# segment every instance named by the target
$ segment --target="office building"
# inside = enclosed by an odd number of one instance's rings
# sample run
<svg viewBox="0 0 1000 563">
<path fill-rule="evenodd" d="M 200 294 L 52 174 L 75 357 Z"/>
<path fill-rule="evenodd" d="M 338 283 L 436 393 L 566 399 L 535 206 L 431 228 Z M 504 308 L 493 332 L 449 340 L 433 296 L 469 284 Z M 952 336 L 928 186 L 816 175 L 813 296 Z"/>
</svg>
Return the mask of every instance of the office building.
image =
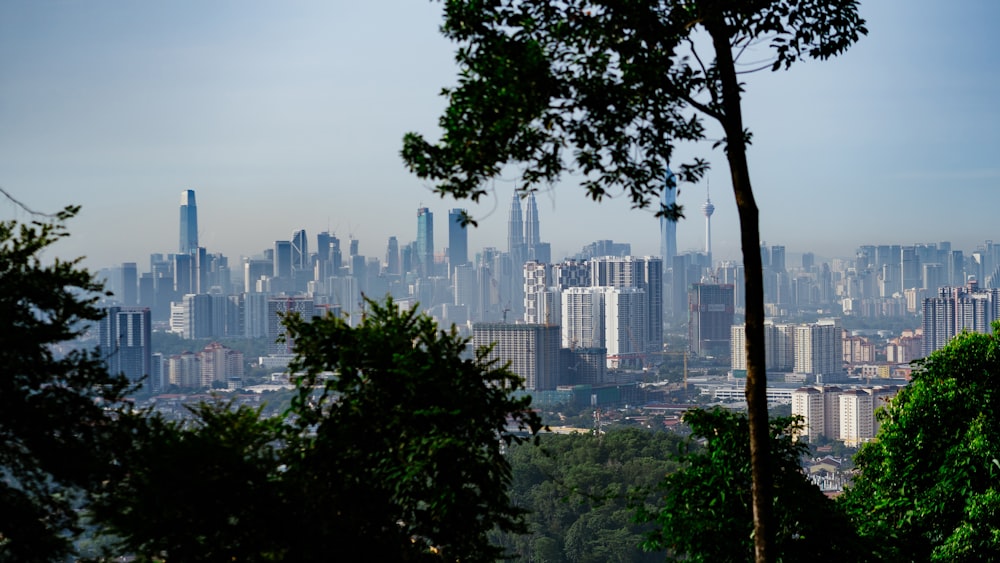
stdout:
<svg viewBox="0 0 1000 563">
<path fill-rule="evenodd" d="M 457 208 L 449 211 L 449 237 L 448 256 L 449 278 L 453 273 L 455 268 L 469 263 L 468 252 L 468 233 L 466 225 L 463 222 L 467 215 L 467 210 Z"/>
<path fill-rule="evenodd" d="M 194 190 L 186 190 L 181 193 L 180 212 L 180 228 L 179 251 L 182 254 L 189 254 L 199 246 L 198 239 L 198 232 L 197 209 Z"/>
<path fill-rule="evenodd" d="M 111 307 L 105 310 L 105 315 L 101 320 L 98 327 L 99 339 L 99 353 L 106 363 L 109 373 L 113 375 L 122 374 L 132 382 L 137 382 L 151 375 L 151 329 L 152 325 L 150 308 L 141 307 Z"/>
<path fill-rule="evenodd" d="M 391 235 L 387 242 L 385 265 L 385 273 L 388 275 L 399 275 L 402 273 L 400 267 L 400 252 L 397 237 Z"/>
<path fill-rule="evenodd" d="M 526 247 L 524 237 L 524 223 L 522 217 L 522 210 L 520 200 L 516 190 L 512 197 L 508 218 L 508 252 L 514 261 L 518 269 L 526 258 Z"/>
<path fill-rule="evenodd" d="M 434 244 L 433 215 L 428 208 L 422 207 L 417 210 L 417 252 L 415 268 L 422 277 L 429 277 L 434 275 Z"/>
<path fill-rule="evenodd" d="M 677 221 L 667 217 L 660 217 L 660 252 L 663 266 L 666 270 L 673 265 L 673 259 L 677 254 L 677 244 L 676 235 Z M 676 204 L 677 184 L 676 177 L 668 167 L 666 172 L 661 200 L 661 210 L 667 210 L 675 209 Z"/>
<path fill-rule="evenodd" d="M 524 322 L 531 324 L 559 324 L 551 322 L 552 311 L 545 308 L 545 296 L 550 284 L 551 274 L 551 265 L 530 260 L 523 264 L 524 296 Z"/>
<path fill-rule="evenodd" d="M 833 386 L 812 386 L 796 389 L 792 394 L 792 415 L 803 417 L 803 429 L 799 436 L 806 436 L 811 443 L 821 437 L 829 439 L 840 439 L 840 397 L 843 389 Z"/>
<path fill-rule="evenodd" d="M 138 281 L 137 264 L 134 262 L 127 262 L 122 264 L 121 269 L 121 290 L 118 296 L 125 307 L 132 307 L 138 305 Z"/>
<path fill-rule="evenodd" d="M 551 248 L 549 244 L 541 241 L 540 236 L 540 224 L 538 210 L 534 192 L 528 194 L 525 211 L 524 222 L 524 230 L 525 260 L 534 260 L 543 263 L 551 263 Z"/>
<path fill-rule="evenodd" d="M 603 294 L 604 308 L 604 340 L 607 356 L 608 368 L 613 369 L 627 368 L 638 369 L 644 368 L 647 362 L 648 340 L 646 332 L 648 327 L 648 312 L 647 295 L 644 289 L 633 287 L 606 287 L 597 289 Z"/>
<path fill-rule="evenodd" d="M 728 284 L 710 284 L 696 283 L 690 285 L 688 293 L 688 341 L 691 352 L 699 356 L 710 356 L 723 357 L 730 355 L 730 341 L 734 315 L 734 287 Z"/>
<path fill-rule="evenodd" d="M 192 339 L 209 338 L 215 336 L 213 315 L 214 311 L 212 295 L 204 294 L 185 294 L 180 301 L 171 303 L 170 332 L 180 335 L 183 339 Z"/>
</svg>

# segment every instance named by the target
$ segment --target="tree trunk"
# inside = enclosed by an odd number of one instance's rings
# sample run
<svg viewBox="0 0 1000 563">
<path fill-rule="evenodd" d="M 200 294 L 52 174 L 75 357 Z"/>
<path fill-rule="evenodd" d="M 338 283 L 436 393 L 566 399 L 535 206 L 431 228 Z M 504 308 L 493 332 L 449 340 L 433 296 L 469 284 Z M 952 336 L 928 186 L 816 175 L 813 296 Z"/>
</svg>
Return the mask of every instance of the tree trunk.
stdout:
<svg viewBox="0 0 1000 563">
<path fill-rule="evenodd" d="M 760 249 L 758 209 L 752 193 L 746 154 L 746 145 L 741 111 L 740 88 L 731 49 L 731 34 L 724 22 L 715 22 L 716 25 L 706 26 L 713 39 L 717 66 L 722 84 L 722 120 L 726 141 L 725 145 L 740 222 L 745 284 L 745 341 L 747 372 L 745 394 L 747 400 L 750 442 L 755 559 L 756 563 L 772 563 L 776 557 L 774 545 L 773 487 L 770 458 L 769 422 L 766 391 L 763 277 Z"/>
</svg>

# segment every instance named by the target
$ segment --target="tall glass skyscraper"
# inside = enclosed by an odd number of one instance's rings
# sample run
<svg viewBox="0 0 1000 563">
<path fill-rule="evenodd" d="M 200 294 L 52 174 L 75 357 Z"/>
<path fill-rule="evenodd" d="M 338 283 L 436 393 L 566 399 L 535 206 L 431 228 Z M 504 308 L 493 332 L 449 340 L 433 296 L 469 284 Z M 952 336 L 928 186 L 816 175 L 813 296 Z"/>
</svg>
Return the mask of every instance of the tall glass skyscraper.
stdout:
<svg viewBox="0 0 1000 563">
<path fill-rule="evenodd" d="M 520 199 L 516 190 L 512 197 L 508 220 L 508 252 L 518 267 L 522 265 L 526 252 L 524 236 L 524 225 L 522 217 L 522 209 Z"/>
<path fill-rule="evenodd" d="M 417 260 L 421 275 L 427 277 L 433 275 L 434 252 L 433 233 L 433 215 L 427 207 L 420 207 L 417 212 Z"/>
<path fill-rule="evenodd" d="M 180 254 L 190 254 L 192 250 L 198 248 L 198 234 L 197 211 L 194 190 L 186 190 L 181 193 L 180 216 L 180 227 L 179 250 Z"/>
<path fill-rule="evenodd" d="M 468 233 L 466 228 L 462 223 L 462 217 L 467 211 L 463 209 L 457 208 L 449 211 L 449 245 L 448 249 L 449 269 L 449 275 L 453 272 L 455 267 L 461 266 L 468 263 Z"/>
<path fill-rule="evenodd" d="M 525 236 L 525 243 L 530 250 L 537 248 L 540 244 L 539 221 L 537 206 L 535 199 L 534 193 L 530 193 L 528 197 L 524 222 Z"/>
<path fill-rule="evenodd" d="M 673 259 L 677 254 L 676 227 L 676 221 L 661 217 L 660 219 L 661 241 L 661 254 L 664 269 L 671 268 L 673 263 Z M 665 183 L 661 198 L 661 206 L 664 208 L 669 208 L 676 204 L 677 183 L 676 178 L 668 166 L 665 178 Z"/>
</svg>

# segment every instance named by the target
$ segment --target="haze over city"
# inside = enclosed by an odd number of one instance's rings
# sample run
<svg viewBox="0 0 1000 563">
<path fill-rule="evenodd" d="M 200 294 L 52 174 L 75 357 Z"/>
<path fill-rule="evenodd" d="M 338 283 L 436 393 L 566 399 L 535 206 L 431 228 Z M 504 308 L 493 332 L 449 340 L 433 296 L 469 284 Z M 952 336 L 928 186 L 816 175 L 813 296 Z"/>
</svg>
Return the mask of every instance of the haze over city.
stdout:
<svg viewBox="0 0 1000 563">
<path fill-rule="evenodd" d="M 441 3 L 393 0 L 387 3 L 130 3 L 6 2 L 0 12 L 0 186 L 32 208 L 51 213 L 67 204 L 82 204 L 84 212 L 69 224 L 73 236 L 57 248 L 63 256 L 85 255 L 93 268 L 132 260 L 144 265 L 150 252 L 172 252 L 176 246 L 177 194 L 184 189 L 198 190 L 202 246 L 233 257 L 256 254 L 297 229 L 362 239 L 364 255 L 380 255 L 389 235 L 403 242 L 415 239 L 415 209 L 425 205 L 442 218 L 451 207 L 468 207 L 481 226 L 470 233 L 470 249 L 503 245 L 512 180 L 496 182 L 495 194 L 478 205 L 441 199 L 406 170 L 398 154 L 405 131 L 437 136 L 436 121 L 444 106 L 439 89 L 455 82 L 454 46 L 440 36 Z M 801 64 L 788 72 L 747 74 L 746 122 L 754 134 L 749 163 L 762 214 L 761 238 L 787 247 L 790 254 L 811 251 L 826 257 L 851 255 L 859 244 L 951 241 L 954 247 L 969 250 L 991 238 L 999 192 L 1000 117 L 995 102 L 1000 92 L 992 58 L 1000 43 L 991 27 L 1000 15 L 1000 5 L 986 0 L 963 2 L 960 10 L 927 1 L 886 0 L 860 6 L 872 33 L 842 56 L 821 64 Z M 651 212 L 631 210 L 623 197 L 595 205 L 570 178 L 537 196 L 545 240 L 551 241 L 554 260 L 578 251 L 581 245 L 599 238 L 631 243 L 635 254 L 658 253 L 658 225 Z M 694 154 L 708 155 L 714 165 L 706 183 L 680 186 L 687 217 L 678 227 L 679 252 L 703 247 L 704 227 L 700 211 L 709 184 L 713 203 L 713 253 L 716 259 L 738 259 L 737 217 L 722 153 L 704 146 L 679 146 L 678 161 Z M 25 218 L 18 206 L 3 203 L 0 217 Z"/>
</svg>

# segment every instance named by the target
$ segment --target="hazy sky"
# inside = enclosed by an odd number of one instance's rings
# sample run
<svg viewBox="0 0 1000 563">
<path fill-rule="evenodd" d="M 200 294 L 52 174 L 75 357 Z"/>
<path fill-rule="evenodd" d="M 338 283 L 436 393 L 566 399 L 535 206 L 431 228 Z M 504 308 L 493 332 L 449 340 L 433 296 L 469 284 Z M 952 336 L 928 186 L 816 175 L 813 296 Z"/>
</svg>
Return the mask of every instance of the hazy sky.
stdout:
<svg viewBox="0 0 1000 563">
<path fill-rule="evenodd" d="M 423 0 L 355 2 L 53 1 L 0 1 L 0 186 L 32 208 L 50 212 L 72 202 L 83 206 L 82 215 L 69 224 L 73 237 L 59 246 L 61 256 L 87 255 L 91 267 L 133 260 L 147 268 L 150 252 L 177 252 L 180 191 L 196 189 L 202 245 L 232 257 L 255 254 L 304 227 L 310 235 L 329 228 L 342 238 L 360 238 L 362 255 L 382 256 L 389 235 L 408 243 L 416 236 L 416 208 L 422 204 L 434 211 L 437 249 L 445 247 L 447 209 L 469 206 L 482 225 L 470 235 L 470 250 L 489 245 L 504 247 L 507 211 L 514 184 L 511 177 L 494 183 L 496 196 L 478 207 L 439 198 L 406 171 L 398 155 L 403 133 L 414 130 L 436 138 L 442 87 L 454 82 L 453 46 L 438 35 L 442 4 Z M 762 216 L 762 239 L 794 252 L 814 251 L 823 256 L 851 255 L 859 244 L 951 241 L 966 251 L 987 239 L 1000 239 L 1000 74 L 998 70 L 1000 1 L 869 0 L 861 5 L 871 33 L 841 58 L 748 76 L 744 119 L 755 135 L 750 154 L 751 175 Z M 542 239 L 552 242 L 554 259 L 577 251 L 584 243 L 605 238 L 632 243 L 634 253 L 658 253 L 658 224 L 649 212 L 630 210 L 624 198 L 595 205 L 570 178 L 538 196 Z M 712 161 L 713 249 L 715 258 L 739 257 L 737 216 L 724 159 L 706 145 L 682 148 L 678 156 L 706 153 Z M 705 186 L 682 186 L 679 200 L 689 212 L 678 228 L 680 251 L 703 247 Z M 0 218 L 28 218 L 12 204 L 0 201 Z"/>
</svg>

